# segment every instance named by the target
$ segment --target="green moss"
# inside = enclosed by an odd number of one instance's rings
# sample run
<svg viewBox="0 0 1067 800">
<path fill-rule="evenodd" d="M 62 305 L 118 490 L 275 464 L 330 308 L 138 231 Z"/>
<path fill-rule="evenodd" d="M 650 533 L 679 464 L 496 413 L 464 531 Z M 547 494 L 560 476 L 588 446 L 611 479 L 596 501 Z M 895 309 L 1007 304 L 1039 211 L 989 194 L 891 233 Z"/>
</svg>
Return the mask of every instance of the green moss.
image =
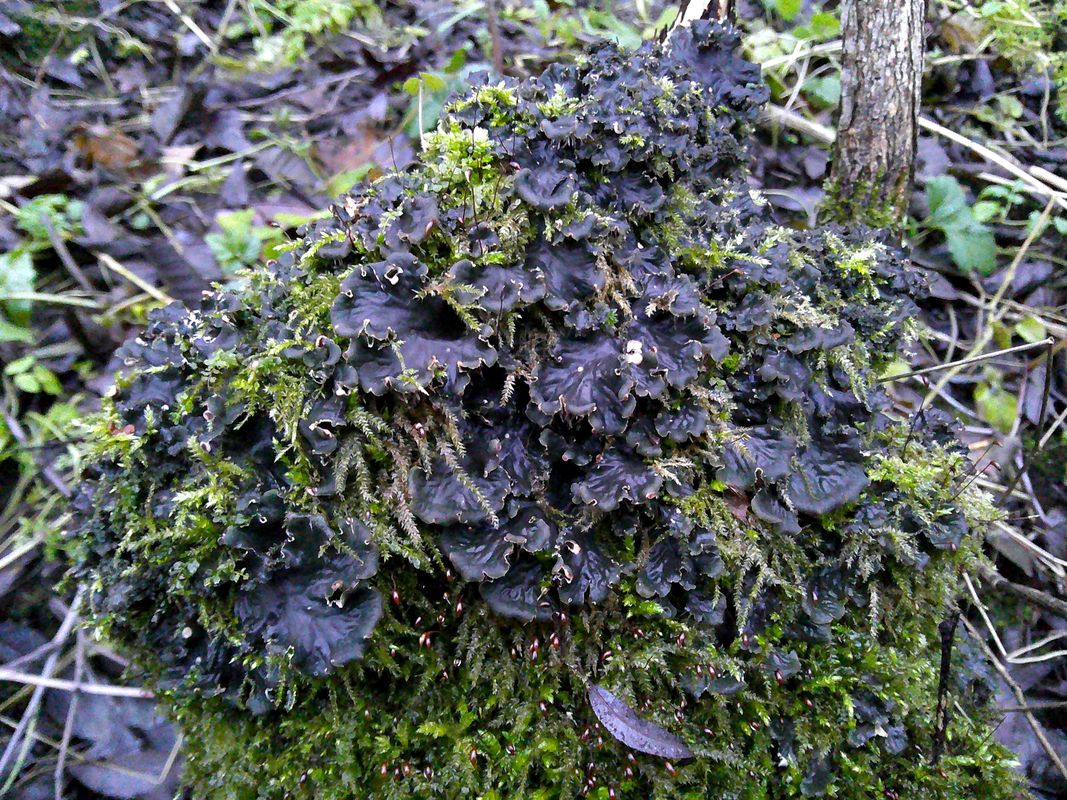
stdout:
<svg viewBox="0 0 1067 800">
<path fill-rule="evenodd" d="M 881 175 L 872 180 L 848 187 L 844 192 L 836 179 L 828 179 L 824 185 L 824 198 L 819 210 L 820 221 L 847 224 L 864 224 L 875 228 L 898 229 L 903 226 L 906 215 L 906 193 L 903 187 L 886 187 Z"/>
<path fill-rule="evenodd" d="M 586 791 L 590 797 L 704 798 L 713 786 L 716 797 L 755 800 L 800 797 L 806 776 L 794 765 L 781 765 L 769 731 L 786 718 L 794 720 L 795 747 L 802 753 L 830 751 L 847 731 L 863 737 L 868 723 L 853 698 L 872 692 L 891 707 L 916 756 L 909 769 L 886 768 L 874 751 L 834 751 L 830 757 L 841 777 L 835 798 L 874 800 L 890 796 L 956 800 L 966 797 L 1001 797 L 1015 785 L 1010 757 L 985 742 L 985 718 L 971 715 L 954 723 L 946 754 L 936 768 L 927 765 L 938 672 L 937 647 L 921 641 L 913 625 L 888 630 L 876 642 L 841 625 L 841 647 L 799 649 L 808 672 L 780 682 L 766 666 L 746 671 L 730 654 L 699 640 L 699 632 L 660 616 L 632 610 L 621 626 L 601 618 L 574 618 L 560 628 L 557 641 L 541 633 L 505 629 L 479 616 L 457 619 L 452 597 L 433 608 L 394 607 L 390 638 L 409 643 L 392 653 L 373 654 L 391 669 L 387 678 L 368 670 L 335 676 L 328 688 L 295 687 L 289 711 L 257 718 L 236 715 L 222 702 L 199 701 L 178 706 L 182 727 L 203 733 L 188 739 L 191 778 L 198 795 L 221 798 L 298 797 L 337 800 L 367 795 L 390 800 L 417 797 L 567 798 Z M 589 712 L 571 713 L 582 706 L 587 668 L 594 679 L 653 718 L 677 728 L 676 708 L 697 761 L 665 767 L 660 759 L 631 754 L 612 739 Z M 748 685 L 738 693 L 695 704 L 687 700 L 681 684 L 709 670 L 744 677 Z M 434 623 L 430 648 L 417 646 L 418 631 L 400 621 L 438 611 L 447 621 Z M 767 648 L 773 644 L 773 632 L 752 645 Z M 897 731 L 878 730 L 874 738 L 899 735 Z M 633 596 L 634 609 L 648 609 L 648 604 Z M 927 658 L 912 658 L 917 647 Z"/>
</svg>

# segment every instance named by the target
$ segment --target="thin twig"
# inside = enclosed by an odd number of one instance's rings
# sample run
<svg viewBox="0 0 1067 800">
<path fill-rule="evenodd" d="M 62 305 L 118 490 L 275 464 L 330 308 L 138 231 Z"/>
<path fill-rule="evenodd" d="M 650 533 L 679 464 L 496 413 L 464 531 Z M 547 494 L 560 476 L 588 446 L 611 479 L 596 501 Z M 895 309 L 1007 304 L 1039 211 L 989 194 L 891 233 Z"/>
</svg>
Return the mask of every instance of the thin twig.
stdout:
<svg viewBox="0 0 1067 800">
<path fill-rule="evenodd" d="M 1053 209 L 1053 202 L 1051 199 L 1046 205 L 1038 221 L 1033 227 L 1015 255 L 989 305 L 992 312 L 991 318 L 983 325 L 980 333 L 976 338 L 969 351 L 968 357 L 978 356 L 992 339 L 998 324 L 1007 313 L 1008 307 L 999 308 L 1001 301 L 1015 277 L 1016 273 L 1026 254 L 1048 221 Z M 941 390 L 959 372 L 959 368 L 953 366 L 935 385 L 935 390 Z M 1047 345 L 1047 341 L 1039 344 Z"/>
<path fill-rule="evenodd" d="M 71 255 L 65 243 L 58 234 L 52 221 L 47 214 L 42 213 L 40 219 L 47 233 L 50 243 L 67 270 L 84 291 L 93 292 L 94 288 L 84 273 Z"/>
<path fill-rule="evenodd" d="M 939 625 L 940 642 L 941 646 L 939 676 L 932 749 L 929 763 L 935 767 L 939 762 L 944 750 L 946 733 L 949 721 L 948 696 L 948 688 L 951 677 L 951 657 L 957 626 L 962 614 L 957 608 L 944 620 Z"/>
<path fill-rule="evenodd" d="M 1045 427 L 1048 413 L 1053 371 L 1053 352 L 1052 347 L 1053 341 L 1051 337 L 1046 340 L 1045 366 L 1042 397 L 1037 427 L 1038 439 L 1027 451 L 1018 469 L 1006 487 L 1001 497 L 1001 504 L 1007 499 L 1020 480 L 1028 471 L 1034 459 L 1041 448 L 1042 433 Z M 1016 424 L 1021 423 L 1022 417 L 1017 415 Z"/>
<path fill-rule="evenodd" d="M 175 300 L 167 294 L 138 276 L 108 254 L 98 252 L 97 256 L 101 265 L 122 277 L 157 300 L 169 304 Z"/>
<path fill-rule="evenodd" d="M 1067 780 L 1067 769 L 1055 749 L 1049 741 L 1043 727 L 1028 708 L 1024 692 L 1011 676 L 1009 671 L 993 652 L 980 634 L 966 617 L 961 617 L 961 620 L 974 640 L 979 644 L 987 659 L 994 667 L 1011 690 L 1018 704 L 1030 725 L 1036 737 L 1044 750 L 1063 777 Z"/>
<path fill-rule="evenodd" d="M 880 383 L 897 381 L 933 373 L 946 369 L 950 369 L 980 362 L 1005 355 L 1029 350 L 1041 347 L 1048 347 L 1055 341 L 1049 337 L 1038 342 L 1024 344 L 992 352 L 940 364 L 907 373 L 882 377 L 876 381 Z"/>
<path fill-rule="evenodd" d="M 1059 427 L 1063 425 L 1064 421 L 1067 420 L 1067 408 L 1065 408 L 1063 412 L 1056 418 L 1038 442 L 1039 449 L 1043 449 Z"/>
<path fill-rule="evenodd" d="M 1032 604 L 1061 617 L 1067 620 L 1067 602 L 1040 590 L 1010 581 L 994 570 L 981 564 L 978 569 L 980 576 L 994 589 L 1001 589 L 1009 591 Z"/>
<path fill-rule="evenodd" d="M 54 774 L 55 800 L 63 800 L 64 778 L 68 751 L 73 731 L 75 716 L 81 695 L 76 691 L 70 697 Z M 81 682 L 85 664 L 85 646 L 83 633 L 79 630 L 76 635 L 76 643 L 74 677 L 76 684 Z"/>
<path fill-rule="evenodd" d="M 18 771 L 13 763 L 17 754 L 20 763 L 26 751 L 20 749 L 20 745 L 27 732 L 31 728 L 44 695 L 45 686 L 37 685 L 23 714 L 0 759 L 0 777 L 10 766 L 11 772 L 1 793 L 7 789 L 15 779 Z M 78 620 L 84 590 L 80 587 L 65 618 L 53 639 L 54 644 L 66 641 Z M 44 664 L 40 675 L 40 679 L 49 679 L 56 668 L 60 652 L 58 647 L 48 658 Z"/>
<path fill-rule="evenodd" d="M 1022 169 L 1007 158 L 988 147 L 972 140 L 938 124 L 927 118 L 919 116 L 919 126 L 968 148 L 990 161 L 1021 180 L 1037 192 L 1049 198 L 1052 202 L 1067 210 L 1067 193 L 1061 192 L 1051 188 L 1044 182 Z"/>
<path fill-rule="evenodd" d="M 920 127 L 964 146 L 997 165 L 1024 183 L 1033 192 L 1049 199 L 1049 202 L 1067 210 L 1067 193 L 1051 186 L 1043 173 L 1031 174 L 990 148 L 940 125 L 921 115 L 917 120 Z M 768 104 L 764 109 L 761 121 L 765 124 L 773 124 L 793 130 L 807 136 L 815 142 L 828 145 L 835 141 L 837 133 L 834 129 L 776 105 Z"/>
<path fill-rule="evenodd" d="M 67 294 L 61 295 L 43 293 L 31 291 L 0 292 L 0 301 L 24 301 L 50 303 L 61 305 L 66 305 L 94 310 L 100 310 L 104 307 L 98 302 L 90 299 Z"/>
<path fill-rule="evenodd" d="M 183 11 L 181 9 L 174 0 L 163 0 L 164 3 L 172 13 L 176 15 L 183 24 L 212 52 L 214 51 L 214 43 L 193 19 Z"/>
<path fill-rule="evenodd" d="M 44 657 L 54 650 L 58 645 L 53 642 L 47 642 L 20 656 L 0 666 L 9 669 L 15 669 Z"/>
<path fill-rule="evenodd" d="M 996 710 L 1002 712 L 1009 713 L 1046 710 L 1053 710 L 1067 707 L 1067 701 L 1050 701 L 1046 702 L 1031 702 L 1027 705 L 1005 706 L 998 706 Z"/>
<path fill-rule="evenodd" d="M 97 684 L 35 675 L 3 668 L 0 668 L 0 681 L 6 681 L 45 688 L 71 692 L 79 692 L 101 696 L 146 699 L 155 697 L 153 693 L 146 689 L 135 687 L 118 686 L 107 684 Z"/>
<path fill-rule="evenodd" d="M 1029 652 L 1026 648 L 1014 654 L 1009 654 L 989 616 L 985 605 L 978 595 L 970 576 L 964 573 L 962 577 L 971 599 L 974 604 L 999 652 L 1005 661 L 1014 665 L 1041 663 L 1067 655 L 1067 651 L 1060 650 L 1038 656 L 1024 656 L 1020 653 Z M 1042 643 L 1047 643 L 1054 639 L 1048 639 Z"/>
<path fill-rule="evenodd" d="M 43 535 L 38 535 L 3 556 L 0 560 L 0 572 L 44 543 L 44 539 Z"/>
<path fill-rule="evenodd" d="M 502 39 L 499 24 L 496 0 L 485 0 L 485 6 L 491 45 L 491 59 L 495 73 L 502 76 L 504 68 Z"/>
<path fill-rule="evenodd" d="M 776 105 L 769 104 L 764 107 L 760 120 L 761 124 L 770 127 L 778 126 L 798 132 L 816 142 L 827 145 L 832 144 L 836 138 L 836 133 L 833 128 L 809 119 L 796 112 L 791 111 Z"/>
</svg>

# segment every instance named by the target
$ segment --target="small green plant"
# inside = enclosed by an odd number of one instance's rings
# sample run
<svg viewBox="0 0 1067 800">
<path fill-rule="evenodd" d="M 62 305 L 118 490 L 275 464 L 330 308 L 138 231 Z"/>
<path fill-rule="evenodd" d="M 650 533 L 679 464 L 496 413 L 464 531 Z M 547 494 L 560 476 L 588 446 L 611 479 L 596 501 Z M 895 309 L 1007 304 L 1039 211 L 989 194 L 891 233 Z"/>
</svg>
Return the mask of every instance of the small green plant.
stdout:
<svg viewBox="0 0 1067 800">
<path fill-rule="evenodd" d="M 779 0 L 764 0 L 766 6 L 773 9 L 787 25 L 786 30 L 780 31 L 770 25 L 753 23 L 745 39 L 746 54 L 754 61 L 765 65 L 764 76 L 775 98 L 786 96 L 792 91 L 790 78 L 787 73 L 794 56 L 807 48 L 833 39 L 841 34 L 840 20 L 834 12 L 816 9 L 804 23 L 791 24 L 797 15 L 791 0 L 785 0 L 779 9 Z M 835 107 L 840 95 L 840 78 L 836 64 L 831 63 L 825 71 L 808 79 L 802 87 L 805 97 L 819 108 Z"/>
<path fill-rule="evenodd" d="M 63 239 L 68 239 L 81 231 L 82 203 L 61 194 L 46 194 L 34 198 L 20 208 L 16 216 L 16 226 L 30 238 L 25 245 L 32 251 L 44 250 L 52 247 L 49 229 L 49 224 L 55 235 Z"/>
<path fill-rule="evenodd" d="M 1018 401 L 1015 395 L 1005 389 L 1003 385 L 1003 374 L 995 368 L 986 368 L 982 382 L 976 388 L 974 394 L 975 403 L 981 418 L 1002 433 L 1010 433 L 1014 428 L 1018 413 L 1017 409 Z"/>
<path fill-rule="evenodd" d="M 19 296 L 33 292 L 36 278 L 36 271 L 31 254 L 28 250 L 20 248 L 0 255 L 0 342 L 11 341 L 30 342 L 33 338 L 29 328 L 31 302 Z"/>
<path fill-rule="evenodd" d="M 974 208 L 968 203 L 964 189 L 956 178 L 946 175 L 933 178 L 927 182 L 925 193 L 930 212 L 923 224 L 929 229 L 937 231 L 944 235 L 950 253 L 957 266 L 965 272 L 991 273 L 996 267 L 996 242 L 992 230 L 976 217 Z"/>
<path fill-rule="evenodd" d="M 1067 51 L 1064 47 L 1064 29 L 1067 24 L 1067 0 L 990 0 L 980 3 L 965 3 L 958 0 L 941 0 L 942 5 L 956 13 L 948 22 L 953 39 L 965 49 L 980 51 L 988 50 L 1000 56 L 1019 74 L 1031 70 L 1041 73 L 1050 72 L 1058 87 L 1057 116 L 1067 125 Z"/>
<path fill-rule="evenodd" d="M 243 6 L 247 13 L 231 27 L 229 36 L 234 39 L 252 34 L 254 53 L 249 63 L 225 61 L 229 66 L 262 70 L 274 70 L 292 65 L 307 55 L 309 44 L 322 43 L 332 36 L 343 33 L 354 27 L 380 35 L 385 35 L 382 13 L 377 4 L 368 0 L 251 0 Z"/>
<path fill-rule="evenodd" d="M 31 394 L 42 393 L 53 395 L 60 395 L 62 387 L 56 375 L 46 367 L 39 363 L 33 355 L 26 355 L 11 362 L 4 369 L 3 374 L 11 379 L 12 383 L 20 390 Z"/>
<path fill-rule="evenodd" d="M 776 13 L 785 21 L 790 22 L 798 15 L 803 6 L 802 0 L 763 0 L 763 4 L 765 8 Z"/>
<path fill-rule="evenodd" d="M 439 71 L 424 71 L 407 79 L 403 84 L 403 88 L 412 98 L 412 102 L 405 117 L 405 130 L 410 138 L 419 139 L 425 132 L 435 128 L 448 98 L 466 85 L 469 72 L 467 65 L 468 52 L 464 47 L 454 52 L 448 63 Z"/>
<path fill-rule="evenodd" d="M 281 230 L 276 227 L 253 225 L 255 211 L 248 209 L 218 214 L 215 221 L 220 230 L 207 234 L 204 238 L 221 269 L 228 275 L 233 275 L 240 269 L 255 266 L 261 259 L 276 256 L 276 246 L 284 239 Z"/>
</svg>

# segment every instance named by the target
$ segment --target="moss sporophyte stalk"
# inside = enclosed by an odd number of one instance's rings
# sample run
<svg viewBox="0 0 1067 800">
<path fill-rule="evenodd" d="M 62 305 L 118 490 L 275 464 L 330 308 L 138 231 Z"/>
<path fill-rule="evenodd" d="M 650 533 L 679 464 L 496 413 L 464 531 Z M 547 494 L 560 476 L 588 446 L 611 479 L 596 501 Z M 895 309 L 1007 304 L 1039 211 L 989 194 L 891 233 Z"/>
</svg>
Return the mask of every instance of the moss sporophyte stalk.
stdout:
<svg viewBox="0 0 1067 800">
<path fill-rule="evenodd" d="M 241 288 L 212 292 L 197 311 L 168 306 L 122 352 L 126 369 L 94 424 L 91 460 L 75 501 L 74 576 L 90 587 L 92 623 L 131 654 L 186 731 L 187 777 L 195 797 L 432 798 L 1008 798 L 1016 792 L 1009 755 L 990 741 L 989 685 L 956 668 L 944 754 L 931 765 L 939 660 L 938 622 L 955 606 L 961 573 L 980 559 L 978 532 L 994 510 L 967 478 L 968 461 L 950 419 L 936 411 L 902 420 L 875 379 L 907 340 L 925 280 L 876 230 L 779 228 L 746 182 L 746 138 L 765 95 L 757 67 L 737 58 L 735 31 L 703 23 L 632 53 L 601 45 L 576 66 L 554 66 L 530 81 L 486 79 L 450 106 L 415 167 L 343 198 L 275 263 L 244 273 Z"/>
</svg>

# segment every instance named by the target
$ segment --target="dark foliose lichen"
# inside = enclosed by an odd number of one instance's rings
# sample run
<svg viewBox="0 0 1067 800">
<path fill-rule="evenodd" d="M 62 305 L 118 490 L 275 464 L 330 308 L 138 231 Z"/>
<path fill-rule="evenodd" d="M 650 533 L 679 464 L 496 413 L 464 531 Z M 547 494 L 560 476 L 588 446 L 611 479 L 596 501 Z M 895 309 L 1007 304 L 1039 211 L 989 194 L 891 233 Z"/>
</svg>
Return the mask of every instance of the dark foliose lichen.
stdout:
<svg viewBox="0 0 1067 800">
<path fill-rule="evenodd" d="M 986 698 L 971 685 L 951 687 L 954 713 L 940 763 L 930 766 L 938 667 L 937 624 L 956 599 L 960 572 L 980 556 L 973 528 L 991 508 L 964 480 L 967 460 L 947 417 L 900 420 L 876 378 L 912 333 L 923 278 L 877 232 L 826 227 L 802 232 L 776 226 L 746 181 L 746 138 L 765 95 L 758 68 L 735 57 L 734 31 L 701 23 L 633 54 L 603 45 L 576 66 L 556 66 L 529 82 L 483 80 L 450 106 L 416 167 L 342 199 L 275 263 L 247 274 L 241 287 L 210 294 L 199 309 L 164 308 L 123 352 L 127 370 L 96 422 L 93 456 L 74 504 L 75 577 L 89 583 L 94 624 L 132 652 L 188 731 L 189 778 L 200 796 L 346 798 L 790 798 L 1003 798 L 1013 794 L 1009 757 L 988 742 Z M 662 741 L 693 756 L 676 763 L 630 749 L 600 724 L 587 699 L 593 691 L 617 710 L 631 740 Z"/>
</svg>

